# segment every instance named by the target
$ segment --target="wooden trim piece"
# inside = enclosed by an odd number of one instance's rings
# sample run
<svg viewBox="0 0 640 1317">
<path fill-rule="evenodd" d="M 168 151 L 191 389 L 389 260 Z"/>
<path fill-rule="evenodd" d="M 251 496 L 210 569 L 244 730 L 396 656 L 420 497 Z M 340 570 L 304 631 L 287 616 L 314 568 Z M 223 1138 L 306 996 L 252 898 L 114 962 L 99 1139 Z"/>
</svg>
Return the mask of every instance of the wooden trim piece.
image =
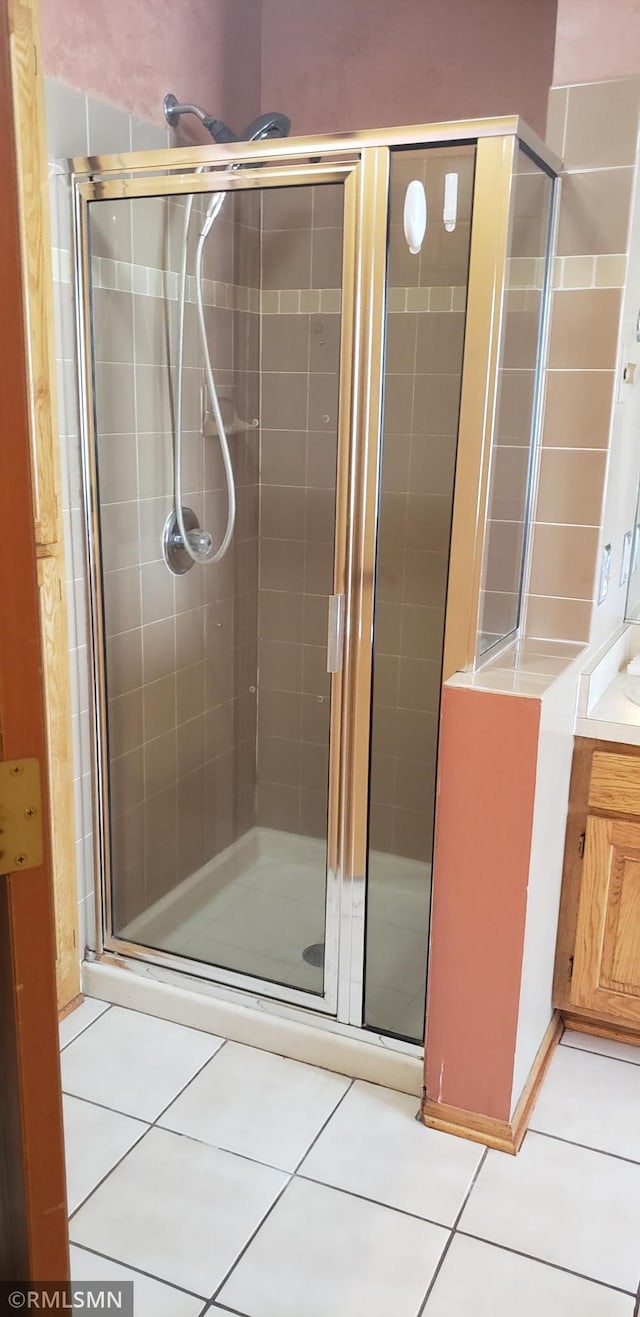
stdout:
<svg viewBox="0 0 640 1317">
<path fill-rule="evenodd" d="M 68 1276 L 68 1244 L 54 964 L 54 934 L 48 815 L 43 816 L 44 860 L 41 867 L 0 876 L 0 1280 L 65 1280 Z M 14 146 L 8 5 L 0 8 L 0 117 L 5 130 L 0 136 L 0 249 L 2 253 L 2 277 L 0 281 L 0 323 L 4 327 L 0 397 L 0 559 L 5 566 L 0 593 L 0 758 L 34 757 L 40 762 L 43 806 L 47 804 L 46 746 L 41 678 L 41 647 L 33 524 L 33 492 L 27 375 L 28 356 L 23 327 L 20 239 L 16 199 L 17 171 Z"/>
<path fill-rule="evenodd" d="M 28 345 L 27 376 L 36 549 L 40 590 L 52 840 L 57 957 L 56 961 L 59 1009 L 79 992 L 78 924 L 69 663 L 57 413 L 54 320 L 44 86 L 38 22 L 38 0 L 7 0 L 16 153 L 18 165 L 17 194 L 21 241 L 24 333 Z"/>
<path fill-rule="evenodd" d="M 511 1118 L 511 1122 L 516 1152 L 519 1150 L 530 1121 L 535 1104 L 555 1051 L 564 1031 L 562 1016 L 555 1010 L 537 1053 L 522 1093 Z"/>
<path fill-rule="evenodd" d="M 38 0 L 8 0 L 15 140 L 18 169 L 18 202 L 22 255 L 25 338 L 29 345 L 28 378 L 36 540 L 42 544 L 61 541 L 60 469 L 57 440 L 56 382 L 50 221 L 48 195 L 48 167 L 46 147 L 44 84 L 38 22 Z"/>
<path fill-rule="evenodd" d="M 57 555 L 39 558 L 37 562 L 43 654 L 43 670 L 51 816 L 51 831 L 56 943 L 57 1004 L 59 1011 L 80 993 L 80 969 L 78 943 L 78 912 L 76 882 L 76 862 L 70 691 L 69 686 L 67 616 L 63 559 Z"/>
<path fill-rule="evenodd" d="M 427 1127 L 435 1129 L 481 1143 L 488 1147 L 514 1155 L 519 1151 L 531 1118 L 533 1109 L 556 1047 L 562 1035 L 564 1029 L 562 1018 L 558 1012 L 554 1012 L 535 1059 L 521 1097 L 510 1120 L 504 1121 L 437 1102 L 424 1097 L 421 1108 L 421 1118 Z"/>
<path fill-rule="evenodd" d="M 58 1021 L 59 1023 L 66 1018 L 82 1005 L 85 999 L 83 993 L 80 993 L 69 1001 L 58 1011 Z"/>
<path fill-rule="evenodd" d="M 625 1043 L 633 1046 L 640 1047 L 640 1031 L 627 1029 L 618 1023 L 607 1023 L 599 1019 L 584 1017 L 578 1013 L 571 1013 L 562 1011 L 562 1016 L 565 1029 L 604 1038 L 613 1041 Z"/>
</svg>

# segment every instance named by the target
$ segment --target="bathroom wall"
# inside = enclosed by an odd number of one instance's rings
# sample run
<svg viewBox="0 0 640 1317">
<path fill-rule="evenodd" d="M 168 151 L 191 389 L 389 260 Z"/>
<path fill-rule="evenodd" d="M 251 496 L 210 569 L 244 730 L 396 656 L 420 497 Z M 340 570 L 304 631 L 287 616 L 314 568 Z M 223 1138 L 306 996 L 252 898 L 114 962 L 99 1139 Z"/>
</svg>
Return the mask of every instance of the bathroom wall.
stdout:
<svg viewBox="0 0 640 1317">
<path fill-rule="evenodd" d="M 552 80 L 557 0 L 475 0 L 406 0 L 391 10 L 386 0 L 325 0 L 324 5 L 296 4 L 288 0 L 263 0 L 262 53 L 262 107 L 280 108 L 292 116 L 294 132 L 304 134 L 520 113 L 541 135 L 544 131 L 547 93 Z"/>
<path fill-rule="evenodd" d="M 638 51 L 640 47 L 640 7 L 637 0 L 617 0 L 614 7 L 599 0 L 558 0 L 556 40 L 553 79 L 555 85 L 575 84 L 636 76 L 638 72 Z"/>
<path fill-rule="evenodd" d="M 181 99 L 203 103 L 212 113 L 240 126 L 253 118 L 260 112 L 261 0 L 181 0 L 179 7 L 167 0 L 148 0 L 134 5 L 121 0 L 40 0 L 44 72 L 73 88 L 132 112 L 135 116 L 162 125 L 162 99 L 171 90 Z"/>
<path fill-rule="evenodd" d="M 611 429 L 623 289 L 626 276 L 640 100 L 640 78 L 554 88 L 550 94 L 548 140 L 566 164 L 562 186 L 552 307 L 545 410 L 526 626 L 529 636 L 588 641 L 596 614 L 593 603 L 597 589 L 599 532 Z M 619 575 L 621 543 L 616 545 L 611 586 Z"/>
</svg>

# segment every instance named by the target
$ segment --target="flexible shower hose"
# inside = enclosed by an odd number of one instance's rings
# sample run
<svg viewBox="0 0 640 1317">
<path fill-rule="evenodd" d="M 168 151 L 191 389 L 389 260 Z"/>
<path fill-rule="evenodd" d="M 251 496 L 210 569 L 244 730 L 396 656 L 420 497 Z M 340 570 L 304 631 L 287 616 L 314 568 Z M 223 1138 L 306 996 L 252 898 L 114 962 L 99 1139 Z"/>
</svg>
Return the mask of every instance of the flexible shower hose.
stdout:
<svg viewBox="0 0 640 1317">
<path fill-rule="evenodd" d="M 174 496 L 176 521 L 185 550 L 195 564 L 219 562 L 225 555 L 232 539 L 236 516 L 236 497 L 234 476 L 227 436 L 214 378 L 206 329 L 203 296 L 203 258 L 205 243 L 224 202 L 224 193 L 218 193 L 211 198 L 203 226 L 199 235 L 196 252 L 195 277 L 198 327 L 203 351 L 206 385 L 218 434 L 226 481 L 228 510 L 225 533 L 218 548 L 214 549 L 211 534 L 203 529 L 188 531 L 185 526 L 182 502 L 183 402 L 184 349 L 188 243 L 194 198 L 193 194 L 188 197 L 185 213 L 179 291 L 178 337 L 174 458 Z"/>
</svg>

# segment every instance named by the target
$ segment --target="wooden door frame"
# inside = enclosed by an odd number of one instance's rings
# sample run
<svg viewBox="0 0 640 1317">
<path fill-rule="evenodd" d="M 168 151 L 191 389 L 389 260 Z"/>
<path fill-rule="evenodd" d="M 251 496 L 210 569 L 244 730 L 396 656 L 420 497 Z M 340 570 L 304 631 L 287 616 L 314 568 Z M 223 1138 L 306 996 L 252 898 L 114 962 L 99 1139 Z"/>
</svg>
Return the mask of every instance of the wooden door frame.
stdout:
<svg viewBox="0 0 640 1317">
<path fill-rule="evenodd" d="M 4 0 L 9 28 L 13 125 L 17 164 L 16 181 L 21 244 L 24 324 L 28 344 L 27 377 L 32 460 L 33 511 L 39 582 L 52 860 L 56 941 L 57 1006 L 61 1012 L 79 999 L 80 981 L 74 802 L 74 781 L 64 547 L 56 388 L 56 362 L 44 81 L 39 26 L 39 0 Z"/>
<path fill-rule="evenodd" d="M 63 1280 L 68 1278 L 68 1244 L 57 1025 L 53 899 L 47 802 L 46 745 L 42 681 L 41 635 L 37 585 L 26 345 L 24 331 L 20 234 L 17 209 L 18 175 L 14 144 L 8 4 L 4 1 L 0 18 L 0 111 L 4 128 L 0 136 L 0 250 L 4 253 L 0 281 L 0 323 L 4 326 L 0 402 L 0 759 L 35 758 L 40 762 L 43 793 L 44 861 L 40 867 L 0 876 L 0 1276 L 8 1281 Z"/>
</svg>

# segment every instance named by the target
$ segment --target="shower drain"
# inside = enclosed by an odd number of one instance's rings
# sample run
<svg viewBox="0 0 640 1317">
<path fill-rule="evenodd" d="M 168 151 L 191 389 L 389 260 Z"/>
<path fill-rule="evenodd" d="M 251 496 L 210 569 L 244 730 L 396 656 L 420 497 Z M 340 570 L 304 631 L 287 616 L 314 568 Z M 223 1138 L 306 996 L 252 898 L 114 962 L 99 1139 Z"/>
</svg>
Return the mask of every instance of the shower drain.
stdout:
<svg viewBox="0 0 640 1317">
<path fill-rule="evenodd" d="M 302 952 L 302 959 L 313 967 L 323 967 L 325 947 L 324 941 L 308 945 Z"/>
</svg>

